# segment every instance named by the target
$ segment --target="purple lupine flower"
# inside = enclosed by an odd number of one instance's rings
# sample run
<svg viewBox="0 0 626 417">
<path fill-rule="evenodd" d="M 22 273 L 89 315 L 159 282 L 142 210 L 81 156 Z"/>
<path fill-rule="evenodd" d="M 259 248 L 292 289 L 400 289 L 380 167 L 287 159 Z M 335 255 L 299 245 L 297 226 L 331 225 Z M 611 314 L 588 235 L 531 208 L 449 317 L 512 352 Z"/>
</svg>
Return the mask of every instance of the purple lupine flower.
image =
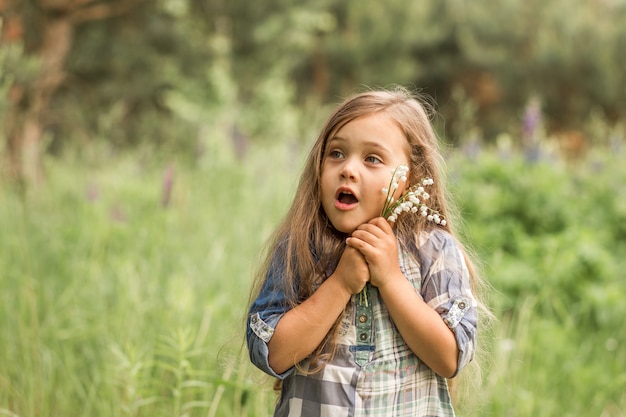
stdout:
<svg viewBox="0 0 626 417">
<path fill-rule="evenodd" d="M 163 179 L 162 190 L 162 206 L 166 208 L 169 206 L 171 200 L 171 196 L 174 178 L 174 171 L 171 165 L 166 169 Z"/>
<path fill-rule="evenodd" d="M 531 141 L 535 139 L 538 129 L 540 128 L 542 115 L 541 114 L 541 106 L 539 100 L 533 97 L 528 103 L 525 109 L 522 124 L 522 128 L 525 141 Z"/>
</svg>

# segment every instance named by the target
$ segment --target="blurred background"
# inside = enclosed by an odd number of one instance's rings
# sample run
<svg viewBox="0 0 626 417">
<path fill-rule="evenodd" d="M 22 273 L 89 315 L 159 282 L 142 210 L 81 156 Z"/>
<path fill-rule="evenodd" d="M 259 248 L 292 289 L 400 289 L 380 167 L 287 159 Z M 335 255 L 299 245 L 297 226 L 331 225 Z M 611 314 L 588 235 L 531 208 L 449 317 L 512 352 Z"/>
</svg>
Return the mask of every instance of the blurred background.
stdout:
<svg viewBox="0 0 626 417">
<path fill-rule="evenodd" d="M 461 237 L 475 250 L 491 289 L 487 299 L 499 321 L 482 336 L 485 357 L 460 377 L 457 409 L 460 416 L 626 416 L 626 167 L 623 163 L 626 127 L 626 0 L 473 0 L 305 1 L 261 0 L 0 0 L 0 416 L 269 416 L 275 399 L 270 381 L 249 365 L 242 341 L 249 290 L 266 240 L 289 206 L 305 155 L 332 108 L 347 95 L 369 87 L 406 86 L 428 97 L 447 162 L 448 185 L 463 218 Z"/>
</svg>

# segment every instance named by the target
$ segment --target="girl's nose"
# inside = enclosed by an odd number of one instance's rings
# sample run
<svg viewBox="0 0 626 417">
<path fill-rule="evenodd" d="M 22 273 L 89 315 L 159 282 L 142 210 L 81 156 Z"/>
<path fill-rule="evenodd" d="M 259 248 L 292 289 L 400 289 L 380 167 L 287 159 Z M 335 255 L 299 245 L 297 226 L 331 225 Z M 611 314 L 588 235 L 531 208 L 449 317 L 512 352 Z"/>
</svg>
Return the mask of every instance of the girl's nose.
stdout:
<svg viewBox="0 0 626 417">
<path fill-rule="evenodd" d="M 348 179 L 354 182 L 357 178 L 357 169 L 354 161 L 346 160 L 342 167 L 341 172 L 340 170 L 340 175 L 342 179 Z"/>
</svg>

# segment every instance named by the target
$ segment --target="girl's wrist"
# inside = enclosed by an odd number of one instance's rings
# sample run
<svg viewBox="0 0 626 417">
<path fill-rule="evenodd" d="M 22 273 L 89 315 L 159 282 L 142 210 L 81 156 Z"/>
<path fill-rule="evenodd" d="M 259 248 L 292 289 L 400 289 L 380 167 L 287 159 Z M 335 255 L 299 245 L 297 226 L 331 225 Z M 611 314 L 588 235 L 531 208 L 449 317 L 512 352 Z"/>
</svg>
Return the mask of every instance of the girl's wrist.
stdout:
<svg viewBox="0 0 626 417">
<path fill-rule="evenodd" d="M 401 271 L 398 266 L 398 268 L 395 272 L 388 274 L 384 274 L 385 278 L 381 280 L 377 280 L 373 279 L 372 281 L 372 285 L 376 286 L 381 293 L 388 288 L 392 288 L 395 282 L 400 282 L 405 279 L 405 278 Z"/>
<path fill-rule="evenodd" d="M 350 299 L 352 295 L 357 293 L 361 290 L 352 293 L 352 289 L 350 286 L 346 285 L 345 281 L 340 278 L 337 272 L 334 272 L 326 281 L 328 284 L 333 286 L 333 290 L 336 291 L 338 297 L 346 300 L 346 304 L 349 299 Z"/>
</svg>

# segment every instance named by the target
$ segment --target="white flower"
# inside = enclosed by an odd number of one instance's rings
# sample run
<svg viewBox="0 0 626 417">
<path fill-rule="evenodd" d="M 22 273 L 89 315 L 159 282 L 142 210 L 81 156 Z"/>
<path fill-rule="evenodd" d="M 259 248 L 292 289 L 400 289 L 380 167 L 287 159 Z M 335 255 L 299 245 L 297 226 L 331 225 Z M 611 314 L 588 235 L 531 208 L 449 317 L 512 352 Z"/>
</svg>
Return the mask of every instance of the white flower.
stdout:
<svg viewBox="0 0 626 417">
<path fill-rule="evenodd" d="M 392 176 L 388 187 L 382 188 L 382 192 L 387 196 L 384 206 L 381 212 L 381 216 L 386 217 L 389 222 L 395 222 L 402 213 L 417 213 L 428 220 L 440 225 L 446 226 L 447 222 L 437 211 L 428 207 L 424 202 L 430 198 L 430 194 L 423 188 L 434 184 L 433 178 L 425 178 L 420 183 L 408 188 L 398 199 L 394 199 L 393 195 L 400 186 L 400 182 L 406 182 L 409 169 L 408 165 L 401 165 L 392 171 Z"/>
</svg>

